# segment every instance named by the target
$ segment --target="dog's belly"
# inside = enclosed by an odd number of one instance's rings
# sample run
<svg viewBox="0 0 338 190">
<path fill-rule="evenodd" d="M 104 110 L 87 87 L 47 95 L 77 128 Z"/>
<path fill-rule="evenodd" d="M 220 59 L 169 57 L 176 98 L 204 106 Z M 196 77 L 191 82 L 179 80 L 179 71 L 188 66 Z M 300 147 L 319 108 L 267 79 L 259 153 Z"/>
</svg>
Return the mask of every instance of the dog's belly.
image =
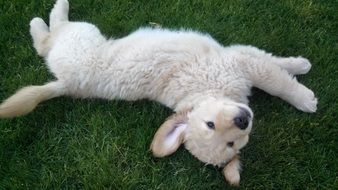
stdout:
<svg viewBox="0 0 338 190">
<path fill-rule="evenodd" d="M 69 94 L 78 97 L 95 97 L 109 99 L 115 99 L 134 100 L 148 98 L 146 99 L 156 100 L 172 108 L 188 93 L 209 89 L 223 91 L 224 87 L 232 83 L 227 78 L 215 77 L 215 70 L 223 76 L 227 75 L 228 66 L 221 68 L 221 61 L 218 55 L 222 48 L 208 37 L 202 37 L 193 33 L 188 35 L 184 33 L 174 33 L 164 32 L 164 36 L 156 30 L 153 34 L 138 32 L 122 39 L 107 42 L 106 40 L 94 26 L 89 25 L 88 27 L 84 27 L 89 34 L 82 35 L 84 32 L 82 27 L 80 32 L 76 27 L 73 33 L 69 32 L 58 39 L 51 50 L 47 59 L 50 70 L 55 76 L 65 84 Z M 246 90 L 239 90 L 243 93 L 230 93 L 238 95 L 237 99 L 246 99 Z M 213 68 L 210 72 L 206 75 L 207 68 Z"/>
<path fill-rule="evenodd" d="M 62 56 L 52 57 L 48 60 L 52 63 L 49 64 L 51 72 L 60 80 L 65 84 L 68 94 L 73 96 L 85 98 L 90 97 L 109 99 L 115 99 L 134 100 L 146 98 L 151 98 L 151 93 L 155 87 L 152 83 L 154 83 L 154 70 L 150 68 L 144 68 L 143 64 L 134 61 L 124 62 L 108 61 L 102 58 L 96 50 L 86 51 L 86 54 L 80 53 L 76 56 L 69 57 L 68 55 Z"/>
<path fill-rule="evenodd" d="M 68 94 L 80 97 L 93 97 L 94 86 L 96 85 L 98 72 L 97 68 L 102 61 L 99 56 L 98 51 L 102 45 L 107 41 L 95 26 L 87 23 L 71 23 L 62 27 L 62 30 L 56 31 L 51 42 L 51 49 L 46 58 L 49 70 L 52 72 L 57 79 L 63 82 L 67 89 Z"/>
</svg>

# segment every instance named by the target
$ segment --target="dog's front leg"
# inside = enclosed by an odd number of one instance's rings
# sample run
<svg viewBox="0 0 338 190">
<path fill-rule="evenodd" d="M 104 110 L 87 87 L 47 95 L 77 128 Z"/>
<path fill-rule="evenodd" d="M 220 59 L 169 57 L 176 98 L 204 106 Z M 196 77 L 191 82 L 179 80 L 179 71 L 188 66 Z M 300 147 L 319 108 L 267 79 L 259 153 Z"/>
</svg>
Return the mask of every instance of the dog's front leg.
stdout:
<svg viewBox="0 0 338 190">
<path fill-rule="evenodd" d="M 313 92 L 308 88 L 299 82 L 285 70 L 274 64 L 271 64 L 264 56 L 259 58 L 255 58 L 247 59 L 249 64 L 246 65 L 247 69 L 246 70 L 252 82 L 253 86 L 259 88 L 272 95 L 277 96 L 288 102 L 294 106 L 298 109 L 305 112 L 315 112 L 317 108 L 317 100 Z"/>
</svg>

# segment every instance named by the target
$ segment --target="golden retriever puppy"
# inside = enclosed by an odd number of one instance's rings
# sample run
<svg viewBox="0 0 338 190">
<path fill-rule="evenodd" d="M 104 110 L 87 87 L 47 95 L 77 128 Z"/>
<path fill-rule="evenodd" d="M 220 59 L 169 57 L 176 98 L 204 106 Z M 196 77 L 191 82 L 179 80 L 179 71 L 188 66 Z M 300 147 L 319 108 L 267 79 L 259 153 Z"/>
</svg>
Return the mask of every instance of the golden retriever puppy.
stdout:
<svg viewBox="0 0 338 190">
<path fill-rule="evenodd" d="M 314 93 L 295 79 L 293 75 L 307 73 L 312 66 L 307 59 L 300 57 L 291 57 L 287 58 L 277 57 L 251 46 L 244 46 L 240 45 L 224 47 L 208 35 L 188 30 L 174 31 L 163 29 L 142 28 L 121 39 L 106 39 L 94 25 L 84 22 L 69 22 L 68 17 L 69 6 L 67 0 L 58 0 L 51 12 L 49 26 L 40 18 L 33 18 L 30 23 L 30 32 L 33 39 L 33 44 L 39 55 L 45 58 L 48 67 L 57 79 L 42 86 L 30 86 L 23 88 L 3 102 L 0 106 L 0 118 L 8 118 L 26 114 L 33 110 L 39 103 L 45 100 L 64 95 L 85 98 L 121 99 L 126 100 L 148 99 L 157 101 L 174 110 L 175 114 L 169 118 L 158 130 L 151 145 L 151 149 L 155 156 L 161 157 L 173 154 L 182 143 L 197 159 L 208 164 L 224 167 L 223 172 L 226 179 L 230 184 L 237 185 L 240 181 L 240 170 L 239 151 L 247 144 L 252 127 L 253 115 L 252 111 L 248 106 L 248 97 L 253 86 L 259 88 L 288 102 L 300 110 L 307 112 L 315 112 L 317 103 Z"/>
</svg>

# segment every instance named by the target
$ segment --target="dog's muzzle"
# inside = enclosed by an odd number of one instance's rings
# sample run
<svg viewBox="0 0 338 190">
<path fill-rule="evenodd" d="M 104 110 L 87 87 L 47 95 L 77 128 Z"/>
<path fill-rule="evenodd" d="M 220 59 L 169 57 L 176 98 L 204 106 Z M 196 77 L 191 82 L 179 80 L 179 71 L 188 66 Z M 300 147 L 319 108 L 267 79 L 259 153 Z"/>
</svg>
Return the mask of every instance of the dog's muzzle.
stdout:
<svg viewBox="0 0 338 190">
<path fill-rule="evenodd" d="M 240 110 L 240 111 L 238 115 L 234 118 L 234 122 L 236 126 L 242 130 L 245 130 L 248 126 L 252 118 L 251 114 L 250 113 L 246 108 L 240 107 L 239 106 Z"/>
</svg>

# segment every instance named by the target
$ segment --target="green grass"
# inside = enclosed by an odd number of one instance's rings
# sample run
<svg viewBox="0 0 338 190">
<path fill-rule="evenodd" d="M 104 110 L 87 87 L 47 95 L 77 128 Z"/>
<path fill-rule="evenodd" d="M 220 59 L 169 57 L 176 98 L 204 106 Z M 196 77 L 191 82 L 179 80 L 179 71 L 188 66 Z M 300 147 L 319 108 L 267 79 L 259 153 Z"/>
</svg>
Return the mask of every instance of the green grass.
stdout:
<svg viewBox="0 0 338 190">
<path fill-rule="evenodd" d="M 270 96 L 259 90 L 254 90 L 250 105 L 255 113 L 254 127 L 249 144 L 242 151 L 243 170 L 240 189 L 338 189 L 338 100 L 338 2 L 334 0 L 287 0 L 283 1 L 255 0 L 226 1 L 222 0 L 208 1 L 201 0 L 191 1 L 163 1 L 145 0 L 134 2 L 130 0 L 71 0 L 70 19 L 75 20 L 87 21 L 97 25 L 106 36 L 121 37 L 141 26 L 147 26 L 149 22 L 155 22 L 170 28 L 190 28 L 209 33 L 223 45 L 239 43 L 250 44 L 282 56 L 294 56 L 301 55 L 310 59 L 313 65 L 312 70 L 307 75 L 298 77 L 301 82 L 313 89 L 319 99 L 318 111 L 314 114 L 303 113 L 277 98 Z M 219 170 L 211 166 L 205 166 L 182 148 L 172 156 L 162 159 L 152 157 L 149 148 L 154 132 L 172 111 L 154 102 L 144 101 L 133 102 L 94 100 L 77 100 L 70 98 L 57 98 L 41 104 L 35 111 L 24 117 L 7 120 L 0 120 L 0 189 L 196 189 L 231 189 L 224 180 Z M 21 87 L 32 84 L 41 84 L 54 78 L 33 49 L 29 33 L 29 21 L 35 16 L 39 16 L 47 20 L 53 2 L 49 0 L 0 1 L 0 100 L 4 99 Z"/>
</svg>

